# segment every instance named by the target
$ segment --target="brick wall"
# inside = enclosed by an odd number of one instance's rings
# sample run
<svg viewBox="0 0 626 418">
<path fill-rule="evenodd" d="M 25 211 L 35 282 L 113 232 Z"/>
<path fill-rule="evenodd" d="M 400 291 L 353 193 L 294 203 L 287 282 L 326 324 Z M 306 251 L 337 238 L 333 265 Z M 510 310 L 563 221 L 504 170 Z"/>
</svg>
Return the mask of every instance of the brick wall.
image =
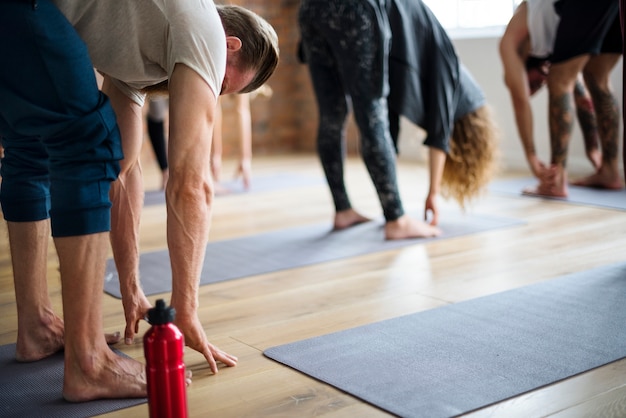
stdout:
<svg viewBox="0 0 626 418">
<path fill-rule="evenodd" d="M 275 29 L 279 38 L 280 62 L 276 71 L 267 83 L 273 91 L 271 98 L 258 97 L 251 101 L 252 131 L 252 148 L 254 154 L 260 155 L 315 151 L 315 138 L 317 130 L 318 113 L 315 99 L 311 85 L 307 67 L 298 62 L 296 54 L 299 37 L 297 18 L 300 0 L 231 0 L 231 3 L 245 7 L 264 17 Z M 231 104 L 223 100 L 224 120 L 223 138 L 224 156 L 232 155 L 238 151 L 239 140 L 229 133 L 228 126 L 232 124 Z M 354 150 L 355 129 L 350 122 L 349 137 L 349 150 Z"/>
</svg>

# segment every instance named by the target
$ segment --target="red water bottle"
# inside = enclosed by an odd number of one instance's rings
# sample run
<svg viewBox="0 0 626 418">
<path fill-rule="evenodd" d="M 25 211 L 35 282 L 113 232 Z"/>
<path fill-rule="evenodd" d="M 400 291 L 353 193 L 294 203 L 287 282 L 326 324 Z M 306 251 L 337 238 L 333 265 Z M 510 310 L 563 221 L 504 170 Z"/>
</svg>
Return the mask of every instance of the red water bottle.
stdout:
<svg viewBox="0 0 626 418">
<path fill-rule="evenodd" d="M 151 326 L 144 336 L 144 351 L 146 362 L 147 383 L 149 412 L 151 418 L 183 418 L 188 416 L 187 407 L 185 367 L 183 359 L 184 349 L 184 336 L 173 323 L 175 316 L 175 308 L 167 307 L 163 299 L 158 299 L 155 307 L 149 310 L 147 319 Z"/>
</svg>

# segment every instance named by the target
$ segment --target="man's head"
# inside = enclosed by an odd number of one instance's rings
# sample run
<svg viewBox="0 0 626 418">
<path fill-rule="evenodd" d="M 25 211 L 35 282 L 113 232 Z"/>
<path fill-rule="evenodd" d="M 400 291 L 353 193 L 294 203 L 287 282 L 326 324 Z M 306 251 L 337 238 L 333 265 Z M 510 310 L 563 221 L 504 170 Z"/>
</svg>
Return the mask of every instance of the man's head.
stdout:
<svg viewBox="0 0 626 418">
<path fill-rule="evenodd" d="M 533 57 L 528 57 L 526 60 L 526 69 L 528 80 L 530 92 L 531 96 L 537 92 L 542 86 L 546 84 L 550 66 L 550 62 L 546 59 Z"/>
<path fill-rule="evenodd" d="M 226 74 L 223 86 L 222 93 L 245 93 L 253 91 L 262 86 L 274 72 L 278 64 L 279 57 L 278 38 L 275 31 L 268 22 L 256 14 L 244 8 L 233 5 L 218 5 L 217 7 L 227 38 L 228 53 Z"/>
</svg>

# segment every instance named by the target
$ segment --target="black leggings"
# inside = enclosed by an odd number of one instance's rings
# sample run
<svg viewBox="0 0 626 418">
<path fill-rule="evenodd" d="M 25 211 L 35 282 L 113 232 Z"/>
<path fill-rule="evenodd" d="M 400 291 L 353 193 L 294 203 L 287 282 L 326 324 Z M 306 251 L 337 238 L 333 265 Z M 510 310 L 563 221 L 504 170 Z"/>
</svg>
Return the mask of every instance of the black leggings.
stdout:
<svg viewBox="0 0 626 418">
<path fill-rule="evenodd" d="M 337 211 L 350 209 L 351 205 L 345 185 L 343 166 L 346 153 L 345 136 L 346 122 L 349 110 L 348 96 L 352 103 L 355 119 L 360 132 L 361 154 L 377 192 L 386 221 L 395 220 L 404 214 L 397 183 L 396 158 L 389 131 L 386 92 L 380 85 L 384 76 L 381 55 L 381 40 L 380 23 L 373 8 L 365 0 L 344 0 L 340 2 L 324 0 L 304 0 L 300 9 L 299 20 L 303 46 L 318 104 L 320 118 L 317 141 L 317 149 Z"/>
</svg>

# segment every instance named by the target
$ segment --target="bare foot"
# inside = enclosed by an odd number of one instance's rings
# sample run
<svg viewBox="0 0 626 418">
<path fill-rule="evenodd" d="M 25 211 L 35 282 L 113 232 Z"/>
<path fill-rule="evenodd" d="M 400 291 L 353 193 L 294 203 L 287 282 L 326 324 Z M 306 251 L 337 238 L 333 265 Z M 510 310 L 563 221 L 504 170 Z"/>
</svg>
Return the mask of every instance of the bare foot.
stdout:
<svg viewBox="0 0 626 418">
<path fill-rule="evenodd" d="M 567 175 L 563 168 L 551 166 L 549 173 L 540 179 L 539 184 L 534 187 L 525 188 L 522 193 L 525 195 L 561 198 L 565 198 L 568 196 Z"/>
<path fill-rule="evenodd" d="M 385 238 L 388 240 L 394 240 L 414 238 L 425 238 L 438 236 L 442 233 L 440 229 L 431 225 L 411 218 L 407 215 L 403 215 L 403 216 L 394 221 L 385 222 Z"/>
<path fill-rule="evenodd" d="M 617 190 L 622 189 L 624 186 L 621 180 L 619 173 L 608 173 L 609 170 L 604 170 L 600 169 L 595 173 L 589 176 L 571 182 L 572 185 L 587 187 L 604 189 Z"/>
<path fill-rule="evenodd" d="M 68 402 L 82 402 L 99 399 L 124 398 L 138 398 L 147 396 L 147 388 L 144 364 L 132 358 L 120 356 L 105 346 L 100 352 L 94 352 L 78 361 L 79 355 L 74 358 L 66 351 L 64 373 L 63 396 Z"/>
<path fill-rule="evenodd" d="M 353 209 L 348 209 L 346 210 L 340 211 L 335 214 L 334 223 L 334 230 L 340 230 L 345 229 L 358 224 L 371 221 L 371 219 L 364 216 L 359 213 Z"/>
<path fill-rule="evenodd" d="M 534 187 L 530 187 L 523 189 L 522 194 L 532 196 L 546 197 L 565 198 L 568 196 L 568 192 L 566 186 L 564 190 L 554 188 L 548 185 L 542 185 L 541 183 Z"/>
<path fill-rule="evenodd" d="M 62 350 L 64 346 L 64 322 L 57 316 L 52 314 L 44 318 L 42 322 L 34 325 L 25 325 L 20 327 L 16 344 L 16 352 L 15 357 L 17 362 L 34 362 L 48 357 Z M 117 344 L 121 339 L 121 332 L 105 333 L 105 339 L 107 344 Z"/>
<path fill-rule="evenodd" d="M 21 325 L 18 329 L 18 335 L 16 345 L 16 352 L 15 357 L 18 362 L 30 362 L 37 361 L 50 356 L 63 349 L 64 341 L 64 323 L 60 318 L 53 314 L 44 317 L 38 324 Z"/>
</svg>

